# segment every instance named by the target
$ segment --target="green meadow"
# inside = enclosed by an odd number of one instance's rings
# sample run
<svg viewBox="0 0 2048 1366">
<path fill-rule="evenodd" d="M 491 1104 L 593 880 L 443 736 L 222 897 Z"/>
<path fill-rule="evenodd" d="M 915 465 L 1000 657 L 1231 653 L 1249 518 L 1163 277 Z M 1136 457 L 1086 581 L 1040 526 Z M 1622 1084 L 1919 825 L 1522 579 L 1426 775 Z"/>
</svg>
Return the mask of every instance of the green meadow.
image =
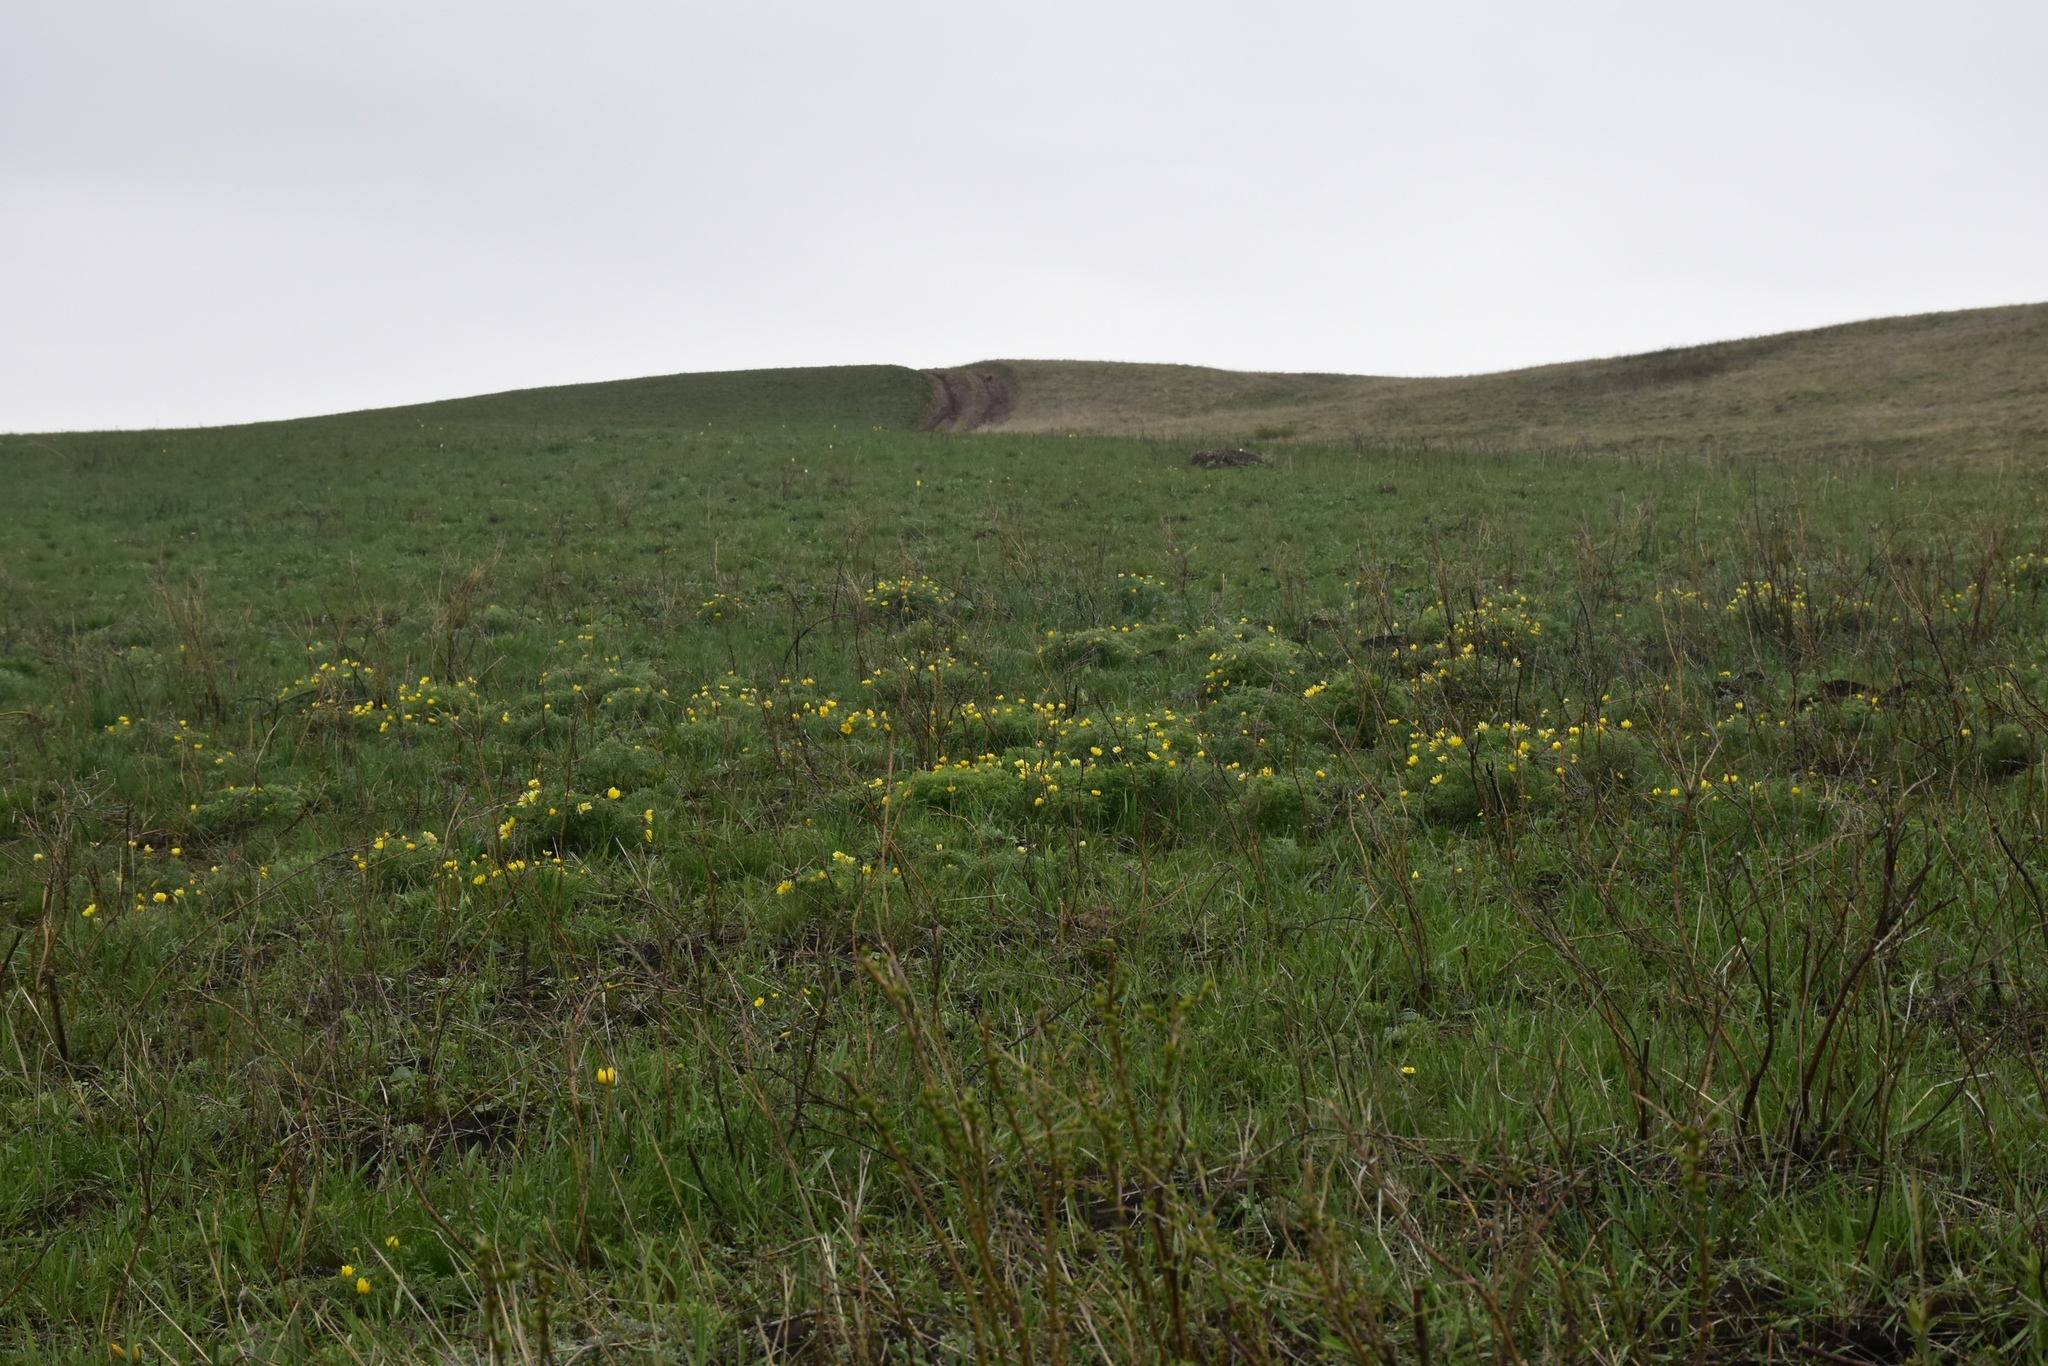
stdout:
<svg viewBox="0 0 2048 1366">
<path fill-rule="evenodd" d="M 2037 762 L 2048 744 L 2048 475 L 1834 460 L 1651 460 L 1282 444 L 1262 468 L 1195 469 L 1189 442 L 915 430 L 928 390 L 916 372 L 883 368 L 647 380 L 233 429 L 0 437 L 0 1356 L 27 1361 L 1517 1362 L 2034 1360 L 2047 1353 L 2048 799 Z"/>
</svg>

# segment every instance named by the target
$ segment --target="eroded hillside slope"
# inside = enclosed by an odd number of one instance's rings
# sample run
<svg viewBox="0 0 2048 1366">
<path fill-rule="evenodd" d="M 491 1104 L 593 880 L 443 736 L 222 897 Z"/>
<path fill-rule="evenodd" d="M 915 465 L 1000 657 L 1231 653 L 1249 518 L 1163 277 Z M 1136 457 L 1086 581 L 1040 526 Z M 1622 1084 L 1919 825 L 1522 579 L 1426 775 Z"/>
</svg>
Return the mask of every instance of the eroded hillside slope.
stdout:
<svg viewBox="0 0 2048 1366">
<path fill-rule="evenodd" d="M 1051 361 L 983 361 L 963 371 L 1008 382 L 1009 405 L 985 430 L 1331 442 L 1500 448 L 1657 449 L 1756 455 L 1832 452 L 1889 458 L 1985 461 L 2048 454 L 2048 305 L 2036 304 L 1879 320 L 1644 354 L 1466 377 L 1416 378 L 1239 372 L 1190 366 Z"/>
</svg>

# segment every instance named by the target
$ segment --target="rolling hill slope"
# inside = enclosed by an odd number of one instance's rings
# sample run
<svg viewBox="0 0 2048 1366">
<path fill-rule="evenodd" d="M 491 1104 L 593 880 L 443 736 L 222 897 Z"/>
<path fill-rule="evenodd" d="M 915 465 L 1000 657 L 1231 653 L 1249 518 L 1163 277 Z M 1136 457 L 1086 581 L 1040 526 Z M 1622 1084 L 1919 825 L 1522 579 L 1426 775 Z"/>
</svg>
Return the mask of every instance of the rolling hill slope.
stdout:
<svg viewBox="0 0 2048 1366">
<path fill-rule="evenodd" d="M 1303 442 L 1395 449 L 1705 453 L 1760 458 L 1821 455 L 1911 462 L 1987 464 L 2048 456 L 2048 303 L 1877 320 L 1650 353 L 1464 377 L 1418 378 L 1232 371 L 1184 365 L 1007 359 L 925 372 L 891 364 L 684 374 L 532 389 L 214 430 L 231 439 L 274 438 L 314 448 L 413 441 L 423 428 L 450 441 L 579 437 L 607 431 L 768 433 L 783 427 L 1137 436 L 1207 444 Z M 106 434 L 94 439 L 149 446 L 150 433 Z"/>
<path fill-rule="evenodd" d="M 779 427 L 817 428 L 835 425 L 901 430 L 915 426 L 930 408 L 932 382 L 917 370 L 895 365 L 862 365 L 690 373 L 508 391 L 404 406 L 193 430 L 314 442 L 346 440 L 360 443 L 412 438 L 422 427 L 474 438 L 586 435 L 593 430 L 682 431 L 710 427 L 725 431 L 770 432 Z M 77 433 L 73 436 L 140 437 L 148 433 Z"/>
<path fill-rule="evenodd" d="M 755 430 L 778 426 L 877 425 L 897 429 L 915 424 L 930 399 L 928 381 L 916 371 L 891 364 L 693 373 L 514 391 L 341 416 L 331 420 L 388 418 L 403 422 L 460 424 L 469 427 L 591 424 L 638 430 L 703 426 Z"/>
<path fill-rule="evenodd" d="M 2048 454 L 2048 303 L 1878 320 L 1630 356 L 1451 379 L 1238 372 L 1188 366 L 1046 361 L 995 361 L 962 368 L 978 390 L 1005 389 L 986 422 L 952 424 L 977 430 L 1134 435 L 1225 441 L 1292 439 L 1377 445 L 1590 450 L 1653 449 L 1759 455 L 1829 452 L 1894 459 L 1983 460 Z"/>
</svg>

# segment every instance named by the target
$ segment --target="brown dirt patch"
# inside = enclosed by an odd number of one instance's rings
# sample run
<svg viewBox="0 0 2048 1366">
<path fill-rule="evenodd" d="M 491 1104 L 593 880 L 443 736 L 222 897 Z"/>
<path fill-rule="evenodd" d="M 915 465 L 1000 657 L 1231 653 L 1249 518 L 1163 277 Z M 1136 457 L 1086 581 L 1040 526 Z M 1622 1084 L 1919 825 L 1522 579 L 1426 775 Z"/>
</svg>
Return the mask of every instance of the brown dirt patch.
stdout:
<svg viewBox="0 0 2048 1366">
<path fill-rule="evenodd" d="M 931 404 L 917 429 L 921 431 L 974 431 L 1000 424 L 1009 415 L 1015 404 L 1015 387 L 1010 376 L 997 368 L 954 368 L 923 371 L 932 384 Z"/>
</svg>

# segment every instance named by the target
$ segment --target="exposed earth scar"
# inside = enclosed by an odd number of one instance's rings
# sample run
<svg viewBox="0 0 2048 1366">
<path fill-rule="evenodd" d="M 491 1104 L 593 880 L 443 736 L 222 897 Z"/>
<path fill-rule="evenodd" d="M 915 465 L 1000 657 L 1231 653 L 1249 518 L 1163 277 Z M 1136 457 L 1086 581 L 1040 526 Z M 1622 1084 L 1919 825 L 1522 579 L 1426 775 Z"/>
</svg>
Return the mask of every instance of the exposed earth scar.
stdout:
<svg viewBox="0 0 2048 1366">
<path fill-rule="evenodd" d="M 950 368 L 922 371 L 932 384 L 931 404 L 917 428 L 921 431 L 974 431 L 1000 424 L 1011 413 L 1015 397 L 1014 384 L 1008 375 L 993 369 Z"/>
</svg>

